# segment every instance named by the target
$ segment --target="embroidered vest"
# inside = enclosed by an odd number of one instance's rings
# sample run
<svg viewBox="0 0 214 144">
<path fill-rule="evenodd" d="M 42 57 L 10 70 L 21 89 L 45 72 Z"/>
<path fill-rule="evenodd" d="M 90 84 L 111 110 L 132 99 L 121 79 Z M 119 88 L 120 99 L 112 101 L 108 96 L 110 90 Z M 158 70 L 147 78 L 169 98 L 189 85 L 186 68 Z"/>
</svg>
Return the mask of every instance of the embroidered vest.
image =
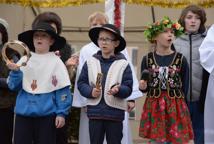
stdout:
<svg viewBox="0 0 214 144">
<path fill-rule="evenodd" d="M 148 83 L 149 89 L 147 95 L 147 96 L 152 97 L 158 98 L 160 96 L 161 92 L 162 91 L 166 91 L 171 98 L 175 98 L 173 97 L 180 98 L 184 98 L 184 95 L 182 91 L 182 84 L 180 72 L 181 72 L 182 58 L 183 58 L 182 54 L 178 53 L 176 53 L 172 62 L 169 66 L 162 67 L 158 66 L 158 65 L 155 60 L 154 53 L 152 53 L 152 52 L 148 54 L 147 59 L 147 65 L 151 75 L 150 79 Z"/>
<path fill-rule="evenodd" d="M 128 63 L 126 60 L 122 59 L 121 60 L 117 60 L 113 62 L 109 69 L 107 74 L 106 79 L 104 90 L 104 99 L 107 105 L 119 109 L 126 110 L 127 106 L 127 103 L 125 99 L 123 99 L 109 95 L 107 93 L 108 91 L 114 84 L 119 83 L 119 85 L 122 81 L 122 78 L 124 71 L 126 68 L 128 64 Z M 87 61 L 88 70 L 89 84 L 91 85 L 95 85 L 96 83 L 97 74 L 102 72 L 101 71 L 100 61 L 93 57 Z M 98 98 L 94 99 L 87 99 L 87 105 L 97 105 L 100 101 L 102 97 L 100 95 Z"/>
</svg>

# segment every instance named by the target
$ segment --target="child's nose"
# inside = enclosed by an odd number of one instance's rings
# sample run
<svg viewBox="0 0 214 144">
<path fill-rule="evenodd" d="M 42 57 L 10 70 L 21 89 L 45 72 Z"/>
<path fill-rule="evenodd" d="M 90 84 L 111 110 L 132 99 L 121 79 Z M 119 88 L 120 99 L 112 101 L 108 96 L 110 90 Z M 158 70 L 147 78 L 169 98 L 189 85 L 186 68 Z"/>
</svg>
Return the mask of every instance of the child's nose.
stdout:
<svg viewBox="0 0 214 144">
<path fill-rule="evenodd" d="M 191 22 L 194 23 L 196 22 L 196 18 L 192 18 Z"/>
</svg>

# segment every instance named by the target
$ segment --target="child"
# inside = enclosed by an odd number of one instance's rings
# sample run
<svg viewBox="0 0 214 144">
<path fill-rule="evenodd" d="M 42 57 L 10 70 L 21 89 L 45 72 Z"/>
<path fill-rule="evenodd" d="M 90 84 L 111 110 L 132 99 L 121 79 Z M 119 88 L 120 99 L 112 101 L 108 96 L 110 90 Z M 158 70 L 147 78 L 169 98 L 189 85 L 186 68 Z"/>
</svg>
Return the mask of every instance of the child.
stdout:
<svg viewBox="0 0 214 144">
<path fill-rule="evenodd" d="M 86 61 L 87 60 L 100 50 L 100 48 L 92 42 L 90 42 L 82 47 L 80 51 L 79 60 L 79 64 L 77 68 L 76 84 L 74 88 L 74 94 L 72 106 L 77 107 L 84 107 L 82 108 L 81 109 L 80 119 L 79 134 L 79 141 L 78 139 L 79 144 L 89 144 L 89 139 L 88 122 L 87 111 L 85 107 L 86 105 L 86 98 L 80 95 L 80 94 L 77 87 L 77 81 L 79 77 L 79 73 L 80 73 L 83 66 Z M 135 106 L 134 99 L 141 96 L 142 95 L 138 88 L 139 87 L 137 78 L 132 65 L 130 61 L 129 61 L 129 57 L 125 48 L 121 53 L 124 54 L 124 55 L 129 62 L 131 69 L 132 69 L 133 81 L 133 85 L 132 94 L 127 98 L 129 99 L 127 105 L 128 105 L 128 109 L 125 113 L 125 118 L 123 122 L 123 133 L 122 144 L 132 144 L 132 139 L 129 122 L 128 116 L 129 114 L 128 112 L 132 110 Z M 88 18 L 90 28 L 103 25 L 108 23 L 109 20 L 106 14 L 102 12 L 97 11 L 97 12 L 92 13 Z M 106 140 L 104 140 L 104 144 L 106 144 Z"/>
<path fill-rule="evenodd" d="M 149 76 L 147 80 L 143 78 L 139 83 L 139 87 L 143 92 L 147 91 L 147 97 L 142 111 L 139 133 L 140 136 L 146 138 L 151 139 L 152 142 L 156 143 L 165 143 L 165 142 L 174 144 L 179 143 L 188 143 L 189 139 L 193 139 L 193 134 L 189 112 L 184 98 L 186 96 L 188 87 L 188 65 L 185 57 L 181 54 L 173 51 L 171 48 L 174 36 L 178 36 L 182 34 L 183 30 L 179 23 L 171 21 L 167 16 L 162 21 L 152 24 L 146 29 L 144 33 L 147 39 L 151 42 L 156 44 L 155 51 L 149 53 L 144 57 L 142 61 L 141 68 L 143 74 L 145 70 L 149 70 Z"/>
<path fill-rule="evenodd" d="M 204 109 L 204 105 L 207 87 L 208 79 L 209 76 L 207 71 L 204 69 L 200 63 L 199 48 L 206 35 L 206 28 L 205 26 L 206 18 L 207 20 L 205 10 L 201 7 L 197 5 L 189 5 L 182 10 L 179 20 L 180 24 L 184 27 L 185 34 L 177 38 L 176 39 L 173 43 L 175 47 L 176 51 L 182 53 L 186 58 L 189 65 L 189 74 L 190 78 L 189 85 L 189 90 L 187 96 L 187 104 L 189 109 L 192 122 L 192 125 L 194 133 L 194 143 L 197 144 L 203 144 L 204 142 L 204 115 L 203 113 Z"/>
<path fill-rule="evenodd" d="M 32 28 L 36 27 L 38 23 L 43 22 L 49 23 L 56 31 L 57 34 L 60 35 L 62 31 L 62 21 L 59 15 L 53 12 L 47 11 L 45 11 L 36 16 L 33 22 L 32 23 Z M 74 52 L 74 48 L 71 47 L 70 44 L 66 43 L 63 48 L 62 48 L 58 51 L 54 52 L 59 55 L 61 60 L 63 61 L 67 68 L 69 71 L 69 69 L 73 63 L 74 66 L 77 62 L 78 60 L 74 58 L 76 57 L 71 56 Z M 61 128 L 57 129 L 56 134 L 56 144 L 68 144 L 68 134 L 67 132 L 70 126 L 69 124 L 72 122 L 70 118 L 69 120 L 69 114 L 67 118 L 66 116 L 66 121 L 65 125 Z M 75 76 L 73 78 L 71 75 L 70 79 L 72 84 L 70 85 L 74 86 Z M 71 109 L 69 113 L 71 116 L 72 111 Z"/>
<path fill-rule="evenodd" d="M 102 144 L 104 139 L 105 134 L 107 143 L 114 144 L 122 143 L 121 142 L 123 136 L 122 132 L 123 126 L 122 122 L 124 119 L 124 113 L 127 105 L 125 99 L 131 94 L 132 90 L 132 86 L 133 82 L 131 69 L 123 54 L 119 52 L 125 49 L 126 43 L 125 39 L 120 35 L 120 31 L 113 25 L 109 24 L 105 24 L 100 27 L 96 27 L 92 28 L 89 32 L 89 36 L 92 41 L 95 44 L 100 47 L 101 51 L 99 51 L 90 58 L 84 65 L 80 74 L 78 82 L 78 88 L 82 96 L 87 97 L 87 113 L 89 120 L 89 124 L 90 144 Z M 101 86 L 99 87 L 95 86 L 98 73 L 102 73 L 103 77 L 101 81 Z"/>
<path fill-rule="evenodd" d="M 15 64 L 9 61 L 8 60 L 7 65 L 12 71 L 9 76 L 8 80 L 8 84 L 10 89 L 19 91 L 16 102 L 15 111 L 16 117 L 15 121 L 14 142 L 16 144 L 28 144 L 32 143 L 51 144 L 56 144 L 56 128 L 61 128 L 65 123 L 65 118 L 71 105 L 70 81 L 66 68 L 63 63 L 58 56 L 55 55 L 54 51 L 58 50 L 63 47 L 65 43 L 65 39 L 56 34 L 54 28 L 50 25 L 46 23 L 39 23 L 34 29 L 24 32 L 18 35 L 18 39 L 26 44 L 32 52 L 31 51 L 31 56 L 26 66 L 20 68 Z M 25 59 L 24 57 L 17 63 L 19 63 Z"/>
</svg>

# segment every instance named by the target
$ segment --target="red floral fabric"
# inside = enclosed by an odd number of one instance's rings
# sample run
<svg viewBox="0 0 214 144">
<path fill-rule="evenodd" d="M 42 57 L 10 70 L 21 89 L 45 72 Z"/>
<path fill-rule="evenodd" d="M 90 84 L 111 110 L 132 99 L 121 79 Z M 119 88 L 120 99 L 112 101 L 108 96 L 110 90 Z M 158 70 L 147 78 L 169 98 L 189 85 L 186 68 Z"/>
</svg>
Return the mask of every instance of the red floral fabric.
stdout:
<svg viewBox="0 0 214 144">
<path fill-rule="evenodd" d="M 188 108 L 183 98 L 169 97 L 167 91 L 166 93 L 165 91 L 161 93 L 160 97 L 157 98 L 147 97 L 144 105 L 140 123 L 139 134 L 141 137 L 151 139 L 158 142 L 168 142 L 174 144 L 184 144 L 189 142 L 189 140 L 193 139 L 193 134 L 192 125 Z"/>
</svg>

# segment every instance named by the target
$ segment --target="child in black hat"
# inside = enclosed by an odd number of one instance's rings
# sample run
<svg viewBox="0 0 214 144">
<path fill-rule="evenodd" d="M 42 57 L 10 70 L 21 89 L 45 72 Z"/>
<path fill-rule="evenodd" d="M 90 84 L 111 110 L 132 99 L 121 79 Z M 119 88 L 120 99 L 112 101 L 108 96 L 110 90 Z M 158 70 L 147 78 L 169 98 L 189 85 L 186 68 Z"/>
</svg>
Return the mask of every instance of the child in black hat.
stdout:
<svg viewBox="0 0 214 144">
<path fill-rule="evenodd" d="M 101 51 L 99 51 L 91 58 L 85 63 L 81 72 L 78 82 L 78 88 L 82 96 L 87 97 L 87 113 L 89 120 L 90 143 L 93 144 L 97 143 L 99 144 L 103 143 L 105 134 L 107 142 L 112 144 L 121 142 L 123 136 L 122 132 L 123 126 L 122 122 L 124 119 L 124 111 L 126 110 L 127 102 L 124 100 L 131 95 L 133 82 L 131 69 L 123 54 L 119 53 L 126 47 L 126 42 L 124 38 L 120 35 L 120 31 L 112 24 L 106 24 L 100 27 L 96 27 L 92 28 L 89 32 L 89 37 L 96 45 L 100 47 Z M 97 82 L 99 73 L 101 73 L 102 76 L 99 83 Z"/>
<path fill-rule="evenodd" d="M 54 51 L 58 50 L 65 45 L 65 39 L 56 34 L 54 28 L 50 25 L 46 23 L 39 23 L 34 29 L 24 32 L 18 35 L 18 39 L 23 42 L 28 46 L 31 51 L 31 56 L 26 66 L 20 68 L 15 64 L 9 61 L 7 63 L 8 68 L 12 70 L 9 76 L 8 80 L 8 84 L 10 89 L 19 91 L 16 102 L 15 111 L 16 115 L 15 124 L 14 139 L 14 143 L 19 144 L 28 144 L 32 143 L 51 144 L 56 144 L 56 128 L 62 127 L 65 123 L 65 118 L 64 118 L 67 114 L 72 102 L 70 90 L 70 82 L 68 74 L 65 66 L 58 56 L 55 55 Z M 25 60 L 27 57 L 23 57 L 19 60 L 18 64 Z"/>
</svg>

